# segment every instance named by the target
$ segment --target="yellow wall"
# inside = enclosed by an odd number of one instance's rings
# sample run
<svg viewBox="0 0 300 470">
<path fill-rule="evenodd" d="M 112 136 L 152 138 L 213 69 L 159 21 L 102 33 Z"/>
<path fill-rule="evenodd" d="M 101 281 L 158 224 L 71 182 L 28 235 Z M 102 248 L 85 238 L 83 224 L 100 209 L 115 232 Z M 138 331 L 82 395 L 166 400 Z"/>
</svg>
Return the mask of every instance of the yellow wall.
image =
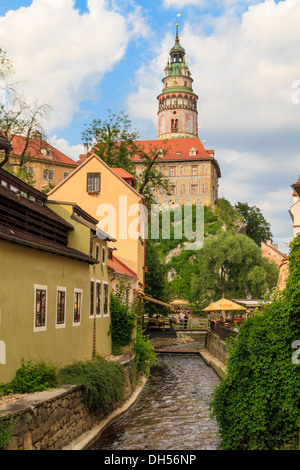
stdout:
<svg viewBox="0 0 300 470">
<path fill-rule="evenodd" d="M 0 271 L 0 340 L 2 348 L 1 358 L 3 363 L 3 343 L 5 346 L 6 364 L 0 364 L 0 382 L 6 382 L 13 379 L 16 371 L 21 365 L 22 360 L 42 360 L 62 366 L 76 360 L 92 359 L 94 335 L 94 317 L 90 315 L 90 279 L 94 277 L 101 280 L 101 273 L 98 269 L 103 269 L 102 265 L 91 266 L 87 263 L 29 248 L 1 240 L 0 245 L 1 260 Z M 34 332 L 34 325 L 35 285 L 47 286 L 47 311 L 46 328 Z M 111 354 L 111 338 L 108 334 L 110 322 L 110 314 L 104 318 L 103 314 L 95 320 L 96 330 L 96 352 L 101 355 Z M 66 322 L 61 328 L 56 325 L 56 307 L 57 287 L 62 287 L 66 289 Z M 82 306 L 80 323 L 73 324 L 74 288 L 82 289 Z"/>
<path fill-rule="evenodd" d="M 68 177 L 65 181 L 49 193 L 49 200 L 64 201 L 75 202 L 84 210 L 98 220 L 108 217 L 104 211 L 102 218 L 100 211 L 101 205 L 110 204 L 115 209 L 116 219 L 115 227 L 106 225 L 101 227 L 108 233 L 117 240 L 114 245 L 117 249 L 116 256 L 138 275 L 139 282 L 143 282 L 144 249 L 138 237 L 134 239 L 128 235 L 126 228 L 126 222 L 128 227 L 136 220 L 138 214 L 128 216 L 128 212 L 134 204 L 142 204 L 143 201 L 140 195 L 131 189 L 124 181 L 118 178 L 97 156 L 91 157 Z M 97 195 L 90 195 L 87 191 L 87 173 L 97 173 L 101 172 L 101 192 Z M 120 200 L 120 196 L 126 198 Z"/>
</svg>

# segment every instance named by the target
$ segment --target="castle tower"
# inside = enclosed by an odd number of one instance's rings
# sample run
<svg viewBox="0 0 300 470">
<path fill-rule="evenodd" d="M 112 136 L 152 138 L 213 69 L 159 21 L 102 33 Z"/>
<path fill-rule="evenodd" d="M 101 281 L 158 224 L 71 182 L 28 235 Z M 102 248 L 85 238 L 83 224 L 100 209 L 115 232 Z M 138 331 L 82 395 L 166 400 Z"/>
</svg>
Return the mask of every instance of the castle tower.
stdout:
<svg viewBox="0 0 300 470">
<path fill-rule="evenodd" d="M 170 52 L 170 56 L 167 64 L 165 68 L 165 76 L 162 81 L 164 85 L 162 93 L 157 98 L 159 103 L 158 116 L 158 139 L 183 138 L 193 138 L 198 137 L 198 119 L 197 104 L 198 96 L 193 92 L 192 85 L 193 80 L 188 65 L 185 61 L 185 49 L 180 45 L 178 33 L 178 24 L 176 24 L 176 34 L 175 43 Z"/>
</svg>

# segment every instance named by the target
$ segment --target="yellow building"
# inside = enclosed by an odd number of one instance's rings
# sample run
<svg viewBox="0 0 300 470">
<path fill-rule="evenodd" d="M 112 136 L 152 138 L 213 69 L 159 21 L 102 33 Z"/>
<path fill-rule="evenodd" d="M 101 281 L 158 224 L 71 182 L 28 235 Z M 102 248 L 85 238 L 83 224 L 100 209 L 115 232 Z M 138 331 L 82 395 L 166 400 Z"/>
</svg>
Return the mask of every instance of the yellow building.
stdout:
<svg viewBox="0 0 300 470">
<path fill-rule="evenodd" d="M 171 204 L 176 203 L 181 204 L 203 204 L 207 206 L 213 206 L 218 198 L 218 180 L 221 176 L 220 168 L 214 157 L 214 150 L 206 151 L 198 138 L 191 138 L 175 139 L 176 138 L 165 141 L 161 140 L 141 141 L 137 142 L 146 153 L 153 154 L 158 151 L 161 155 L 158 166 L 163 176 L 169 181 L 171 195 L 167 197 L 164 191 L 153 189 L 153 194 L 157 203 L 161 204 L 167 201 Z M 144 160 L 138 155 L 134 155 L 133 160 L 136 166 L 137 175 L 142 174 L 145 168 Z"/>
<path fill-rule="evenodd" d="M 93 153 L 81 163 L 69 176 L 52 190 L 48 195 L 49 200 L 74 202 L 99 221 L 99 227 L 116 239 L 115 247 L 118 260 L 128 267 L 136 277 L 140 286 L 144 284 L 144 225 L 143 213 L 144 207 L 144 199 L 134 188 L 117 173 L 117 169 L 111 168 Z"/>
<path fill-rule="evenodd" d="M 105 356 L 111 354 L 111 337 L 108 333 L 110 325 L 109 301 L 110 287 L 107 264 L 108 249 L 107 243 L 113 243 L 114 239 L 103 232 L 99 232 L 96 227 L 97 221 L 75 204 L 65 203 L 59 204 L 54 201 L 47 201 L 47 196 L 18 179 L 4 170 L 0 169 L 0 339 L 0 383 L 12 380 L 23 361 L 36 360 L 63 366 L 77 360 L 92 359 L 96 353 Z"/>
<path fill-rule="evenodd" d="M 17 169 L 24 154 L 24 162 L 23 169 L 32 177 L 34 182 L 33 186 L 40 191 L 48 191 L 58 184 L 70 174 L 79 164 L 44 140 L 38 132 L 35 137 L 31 137 L 28 142 L 25 137 L 17 135 L 13 136 L 10 142 L 12 146 L 8 163 L 4 166 L 13 166 L 14 170 Z M 0 153 L 0 162 L 4 155 Z"/>
</svg>

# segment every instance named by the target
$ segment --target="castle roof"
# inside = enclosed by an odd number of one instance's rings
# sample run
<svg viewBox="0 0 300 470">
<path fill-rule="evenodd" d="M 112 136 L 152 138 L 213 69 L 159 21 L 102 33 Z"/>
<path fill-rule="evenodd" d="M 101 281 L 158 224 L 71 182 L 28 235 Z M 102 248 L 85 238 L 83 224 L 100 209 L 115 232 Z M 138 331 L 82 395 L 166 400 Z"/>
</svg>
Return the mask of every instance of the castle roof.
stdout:
<svg viewBox="0 0 300 470">
<path fill-rule="evenodd" d="M 221 177 L 220 169 L 217 160 L 214 159 L 214 150 L 206 150 L 201 142 L 199 138 L 173 138 L 175 139 L 163 140 L 158 139 L 156 140 L 150 140 L 138 141 L 138 144 L 143 148 L 144 152 L 148 154 L 152 151 L 158 151 L 160 148 L 164 153 L 160 159 L 160 162 L 200 161 L 212 161 L 216 166 L 218 177 Z M 137 163 L 144 161 L 140 154 L 137 154 L 132 156 L 133 161 Z"/>
</svg>

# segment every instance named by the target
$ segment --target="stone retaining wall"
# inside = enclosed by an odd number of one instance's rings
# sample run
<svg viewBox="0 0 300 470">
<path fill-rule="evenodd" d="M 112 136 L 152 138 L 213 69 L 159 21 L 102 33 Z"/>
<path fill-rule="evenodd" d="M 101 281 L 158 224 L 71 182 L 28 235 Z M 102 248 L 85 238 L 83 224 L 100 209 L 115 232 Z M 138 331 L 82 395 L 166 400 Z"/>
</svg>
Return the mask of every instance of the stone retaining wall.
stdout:
<svg viewBox="0 0 300 470">
<path fill-rule="evenodd" d="M 218 335 L 209 331 L 208 331 L 206 339 L 206 343 L 205 347 L 211 354 L 217 358 L 222 362 L 225 364 L 227 363 L 227 349 L 226 342 L 220 339 Z"/>
<path fill-rule="evenodd" d="M 115 409 L 120 406 L 120 402 L 116 403 L 105 413 L 92 413 L 82 400 L 82 386 L 66 386 L 47 391 L 35 393 L 12 403 L 0 407 L 0 432 L 6 429 L 12 428 L 12 436 L 5 450 L 59 450 L 66 446 L 75 439 L 101 421 Z M 120 358 L 119 362 L 123 365 L 126 378 L 126 387 L 123 402 L 131 395 L 137 385 L 130 380 L 132 370 L 134 366 L 134 355 Z"/>
</svg>

